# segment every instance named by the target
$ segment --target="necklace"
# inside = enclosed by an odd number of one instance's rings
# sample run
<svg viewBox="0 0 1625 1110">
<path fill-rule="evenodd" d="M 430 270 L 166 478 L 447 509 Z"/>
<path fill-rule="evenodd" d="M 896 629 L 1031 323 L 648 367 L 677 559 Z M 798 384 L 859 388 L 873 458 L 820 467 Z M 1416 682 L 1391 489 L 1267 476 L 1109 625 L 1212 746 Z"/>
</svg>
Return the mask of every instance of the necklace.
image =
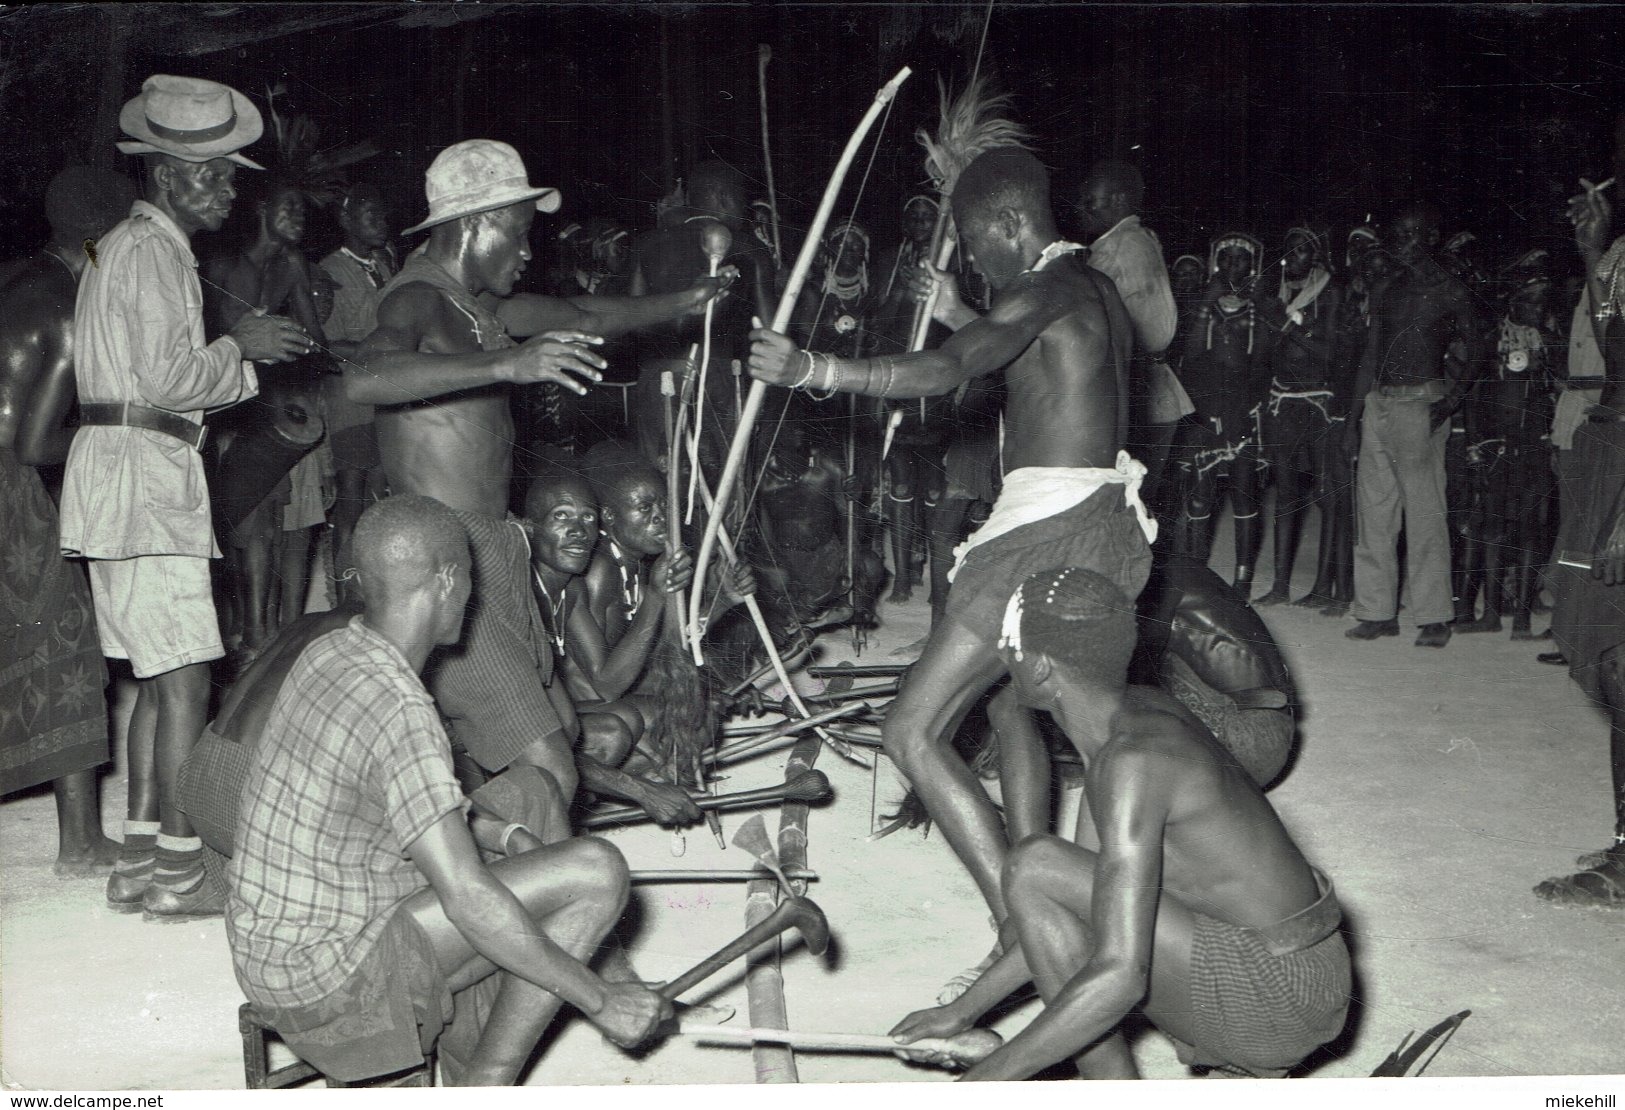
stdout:
<svg viewBox="0 0 1625 1110">
<path fill-rule="evenodd" d="M 629 622 L 634 620 L 642 599 L 642 583 L 635 570 L 629 570 L 622 557 L 623 553 L 616 542 L 606 532 L 605 537 L 608 541 L 612 558 L 620 574 L 623 597 L 626 604 L 625 619 Z"/>
<path fill-rule="evenodd" d="M 48 254 L 62 264 L 69 273 L 70 277 L 77 283 L 79 276 L 74 270 L 70 263 L 60 254 L 48 245 L 43 248 L 44 253 Z"/>
<path fill-rule="evenodd" d="M 1036 273 L 1041 271 L 1058 258 L 1064 255 L 1086 250 L 1083 245 L 1065 240 L 1056 240 L 1043 249 L 1037 261 L 1023 273 Z"/>
<path fill-rule="evenodd" d="M 539 571 L 533 567 L 533 578 L 543 597 L 547 602 L 547 617 L 544 621 L 549 637 L 554 644 L 557 656 L 561 661 L 565 659 L 565 641 L 563 611 L 567 597 L 567 587 L 561 591 L 558 601 L 554 601 Z"/>
</svg>

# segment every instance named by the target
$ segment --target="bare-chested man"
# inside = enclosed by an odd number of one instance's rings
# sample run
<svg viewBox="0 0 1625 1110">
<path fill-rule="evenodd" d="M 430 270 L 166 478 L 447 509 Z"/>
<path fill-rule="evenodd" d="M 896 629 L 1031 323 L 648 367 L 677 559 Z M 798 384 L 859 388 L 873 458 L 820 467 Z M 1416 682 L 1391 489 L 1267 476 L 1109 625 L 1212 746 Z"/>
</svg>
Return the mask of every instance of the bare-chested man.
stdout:
<svg viewBox="0 0 1625 1110">
<path fill-rule="evenodd" d="M 1360 436 L 1354 577 L 1355 597 L 1351 612 L 1360 622 L 1345 634 L 1358 641 L 1398 635 L 1399 568 L 1397 545 L 1402 525 L 1405 533 L 1408 609 L 1420 627 L 1416 645 L 1440 648 L 1449 642 L 1454 611 L 1451 582 L 1451 551 L 1446 511 L 1444 455 L 1451 415 L 1462 402 L 1469 368 L 1475 365 L 1476 326 L 1467 290 L 1431 256 L 1440 239 L 1438 212 L 1426 204 L 1415 204 L 1398 213 L 1384 240 L 1397 266 L 1396 276 L 1376 298 L 1347 434 Z"/>
<path fill-rule="evenodd" d="M 1080 821 L 1075 843 L 1045 835 L 1028 837 L 1012 851 L 1002 879 L 1010 908 L 1008 952 L 954 1003 L 909 1015 L 892 1032 L 899 1043 L 962 1032 L 1024 983 L 1034 981 L 1046 1007 L 1031 1024 L 966 1074 L 970 1080 L 1020 1080 L 1071 1057 L 1084 1078 L 1138 1079 L 1138 1072 L 1118 1025 L 1136 1007 L 1174 1040 L 1184 1063 L 1261 1075 L 1282 1075 L 1342 1031 L 1352 988 L 1349 954 L 1339 930 L 1341 911 L 1329 878 L 1309 864 L 1247 770 L 1186 710 L 1162 691 L 1124 685 L 1136 635 L 1133 604 L 1111 580 L 1079 567 L 1029 577 L 1015 593 L 1004 619 L 1004 648 L 1015 690 L 1026 704 L 1052 712 L 1082 756 L 1092 822 Z"/>
<path fill-rule="evenodd" d="M 508 296 L 531 256 L 527 236 L 536 210 L 557 211 L 559 191 L 528 184 L 524 164 L 511 146 L 490 140 L 468 140 L 443 150 L 425 174 L 430 217 L 407 233 L 430 229 L 429 239 L 385 288 L 376 329 L 346 371 L 350 399 L 379 406 L 375 421 L 383 466 L 393 493 L 424 493 L 452 507 L 468 530 L 474 554 L 476 604 L 458 648 L 442 653 L 428 681 L 459 742 L 488 773 L 522 760 L 548 771 L 565 801 L 574 794 L 573 722 L 559 719 L 541 688 L 553 680 L 552 653 L 531 591 L 528 554 L 519 524 L 503 518 L 509 501 L 514 431 L 509 395 L 512 385 L 553 381 L 581 394 L 605 364 L 591 348 L 607 337 L 694 311 L 723 284 L 704 277 L 684 291 L 644 298 Z"/>
<path fill-rule="evenodd" d="M 664 584 L 662 603 L 646 605 L 630 622 L 617 622 L 616 632 L 625 632 L 612 649 L 590 601 L 586 577 L 600 542 L 598 497 L 587 479 L 564 469 L 551 469 L 535 477 L 527 494 L 525 516 L 530 529 L 532 566 L 544 622 L 566 679 L 563 691 L 556 682 L 551 690 L 571 699 L 580 714 L 581 736 L 575 760 L 583 783 L 594 792 L 633 800 L 665 827 L 699 822 L 701 813 L 681 787 L 651 778 L 649 772 L 658 766 L 645 745 L 658 708 L 633 691 L 661 625 L 666 600 L 688 585 L 692 565 L 686 551 L 671 555 L 662 550 L 649 572 L 649 580 Z"/>
<path fill-rule="evenodd" d="M 951 748 L 950 739 L 968 708 L 1007 671 L 995 648 L 995 631 L 1013 584 L 1029 573 L 1079 563 L 1108 573 L 1130 597 L 1138 594 L 1148 575 L 1153 524 L 1139 516 L 1138 483 L 1145 469 L 1124 453 L 1127 360 L 1134 340 L 1125 311 L 1109 282 L 1067 256 L 1082 248 L 1059 239 L 1050 205 L 1048 172 L 1028 151 L 1001 147 L 978 157 L 959 177 L 953 196 L 954 218 L 970 260 L 997 293 L 988 315 L 979 318 L 954 297 L 936 310 L 957 332 L 937 350 L 860 360 L 832 359 L 797 351 L 786 337 L 765 329 L 754 333 L 751 374 L 776 385 L 907 398 L 945 393 L 978 376 L 1004 371 L 1007 388 L 1004 489 L 987 523 L 964 545 L 946 609 L 884 723 L 884 746 L 914 786 L 974 878 L 997 920 L 1007 912 L 999 878 L 1007 848 L 998 814 L 973 773 Z"/>
<path fill-rule="evenodd" d="M 73 361 L 73 320 L 78 278 L 88 264 L 86 248 L 123 218 L 138 195 L 133 181 L 113 173 L 72 166 L 57 174 L 47 186 L 45 204 L 52 237 L 43 248 L 5 267 L 0 277 L 0 503 L 5 519 L 6 569 L 0 591 L 0 624 L 9 629 L 0 640 L 6 663 L 0 688 L 0 795 L 51 780 L 55 794 L 59 849 L 53 870 L 61 877 L 95 876 L 114 862 L 119 847 L 102 833 L 96 767 L 109 758 L 104 666 L 84 569 L 60 555 L 58 511 L 48 491 L 53 471 L 65 462 L 75 429 L 66 422 L 76 397 Z"/>
</svg>

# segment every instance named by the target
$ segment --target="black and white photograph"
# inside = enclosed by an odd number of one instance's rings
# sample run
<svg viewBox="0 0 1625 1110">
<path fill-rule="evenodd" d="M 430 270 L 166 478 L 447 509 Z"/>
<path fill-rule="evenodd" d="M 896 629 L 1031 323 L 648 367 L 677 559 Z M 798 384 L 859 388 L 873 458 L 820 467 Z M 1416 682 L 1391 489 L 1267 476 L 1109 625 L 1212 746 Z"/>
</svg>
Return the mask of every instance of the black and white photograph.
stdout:
<svg viewBox="0 0 1625 1110">
<path fill-rule="evenodd" d="M 57 3 L 0 7 L 0 860 L 0 1085 L 15 1108 L 35 1093 L 482 1086 L 689 1090 L 683 1104 L 743 1105 L 750 1084 L 844 1084 L 868 1104 L 909 1097 L 887 1083 L 1148 1080 L 1095 1090 L 1156 1105 L 1294 1099 L 1614 1107 L 1625 1065 L 1625 219 L 1625 13 L 1608 4 L 381 1 L 360 3 Z"/>
</svg>

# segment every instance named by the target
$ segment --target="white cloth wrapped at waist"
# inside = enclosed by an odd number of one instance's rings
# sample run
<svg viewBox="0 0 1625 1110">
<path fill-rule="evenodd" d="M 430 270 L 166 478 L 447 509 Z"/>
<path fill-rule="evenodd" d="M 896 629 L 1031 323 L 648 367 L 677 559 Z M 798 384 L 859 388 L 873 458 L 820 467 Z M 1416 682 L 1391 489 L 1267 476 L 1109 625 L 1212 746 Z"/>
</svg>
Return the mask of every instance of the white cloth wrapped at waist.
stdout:
<svg viewBox="0 0 1625 1110">
<path fill-rule="evenodd" d="M 954 550 L 955 562 L 947 577 L 951 583 L 969 553 L 977 547 L 1021 527 L 1050 518 L 1079 505 L 1107 485 L 1123 485 L 1126 502 L 1133 507 L 1148 543 L 1156 541 L 1158 525 L 1140 499 L 1139 491 L 1147 470 L 1144 464 L 1133 458 L 1125 451 L 1118 451 L 1115 469 L 1092 467 L 1022 467 L 1004 475 L 1002 490 L 987 521 Z"/>
</svg>

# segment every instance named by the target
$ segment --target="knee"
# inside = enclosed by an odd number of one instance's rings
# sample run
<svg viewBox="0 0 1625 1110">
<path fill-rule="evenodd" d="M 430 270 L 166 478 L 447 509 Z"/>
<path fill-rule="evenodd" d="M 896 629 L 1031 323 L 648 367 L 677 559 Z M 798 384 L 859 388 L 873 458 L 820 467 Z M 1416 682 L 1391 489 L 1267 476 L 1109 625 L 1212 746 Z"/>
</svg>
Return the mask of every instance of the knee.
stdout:
<svg viewBox="0 0 1625 1110">
<path fill-rule="evenodd" d="M 987 705 L 987 715 L 993 726 L 1003 734 L 1013 730 L 1023 723 L 1028 714 L 1027 708 L 1022 704 L 1011 686 L 1006 685 L 997 692 Z"/>
<path fill-rule="evenodd" d="M 910 713 L 897 711 L 894 707 L 882 724 L 882 750 L 907 773 L 916 766 L 932 745 L 932 741 L 923 722 Z"/>
<path fill-rule="evenodd" d="M 562 803 L 567 805 L 574 797 L 578 783 L 578 773 L 575 765 L 573 748 L 561 731 L 545 739 L 533 742 L 513 763 L 533 766 L 552 779 L 554 787 L 558 790 Z"/>
<path fill-rule="evenodd" d="M 610 907 L 617 916 L 624 906 L 629 893 L 630 873 L 624 856 L 612 843 L 598 837 L 586 836 L 570 840 L 567 864 L 575 875 L 577 888 L 583 897 L 591 897 Z"/>
<path fill-rule="evenodd" d="M 1057 868 L 1062 864 L 1061 852 L 1064 842 L 1052 835 L 1036 833 L 1023 838 L 1007 854 L 1002 873 L 1001 887 L 1007 902 L 1013 912 L 1018 905 L 1028 902 L 1035 896 L 1041 896 L 1050 885 Z"/>
<path fill-rule="evenodd" d="M 625 759 L 635 740 L 631 727 L 618 715 L 612 712 L 588 715 L 581 718 L 582 736 L 580 747 L 582 754 L 608 766 L 618 766 Z"/>
</svg>

